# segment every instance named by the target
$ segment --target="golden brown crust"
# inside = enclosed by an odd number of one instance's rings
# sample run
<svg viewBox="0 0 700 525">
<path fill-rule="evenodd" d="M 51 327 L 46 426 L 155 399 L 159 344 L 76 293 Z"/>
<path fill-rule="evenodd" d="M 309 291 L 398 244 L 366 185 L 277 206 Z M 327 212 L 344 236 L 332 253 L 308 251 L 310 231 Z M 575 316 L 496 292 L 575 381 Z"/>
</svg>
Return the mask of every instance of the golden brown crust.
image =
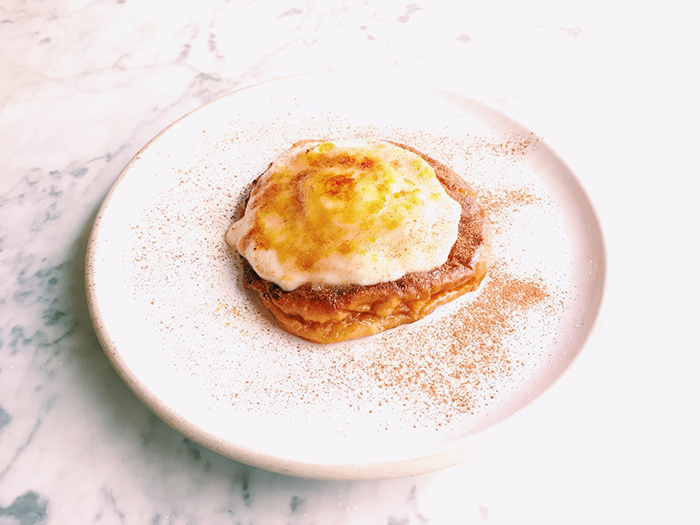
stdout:
<svg viewBox="0 0 700 525">
<path fill-rule="evenodd" d="M 359 285 L 331 286 L 305 284 L 292 291 L 285 291 L 278 286 L 258 276 L 248 262 L 244 260 L 244 285 L 258 293 L 263 303 L 273 314 L 283 328 L 293 334 L 313 342 L 324 343 L 336 342 L 371 335 L 424 317 L 441 305 L 477 288 L 484 277 L 488 266 L 490 251 L 489 226 L 484 212 L 468 184 L 447 166 L 409 146 L 393 143 L 420 156 L 434 168 L 437 177 L 450 197 L 462 206 L 457 239 L 446 262 L 432 271 L 410 273 L 395 281 L 366 286 Z"/>
</svg>

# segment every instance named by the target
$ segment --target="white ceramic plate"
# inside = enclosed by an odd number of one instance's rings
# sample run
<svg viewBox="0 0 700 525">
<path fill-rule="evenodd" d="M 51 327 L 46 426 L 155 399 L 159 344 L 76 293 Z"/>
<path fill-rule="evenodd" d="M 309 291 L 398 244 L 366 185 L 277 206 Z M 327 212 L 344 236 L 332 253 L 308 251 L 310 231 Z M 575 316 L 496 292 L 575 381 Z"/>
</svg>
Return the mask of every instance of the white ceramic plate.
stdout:
<svg viewBox="0 0 700 525">
<path fill-rule="evenodd" d="M 236 92 L 187 115 L 154 138 L 124 169 L 97 216 L 89 244 L 86 271 L 88 301 L 95 329 L 106 353 L 125 382 L 159 416 L 191 438 L 216 451 L 246 463 L 282 473 L 319 478 L 379 478 L 414 474 L 451 465 L 474 455 L 491 429 L 540 394 L 563 372 L 584 345 L 600 307 L 606 267 L 601 230 L 589 200 L 571 171 L 542 140 L 499 112 L 452 93 L 426 88 L 407 89 L 392 81 L 361 82 L 342 75 L 315 75 L 274 81 Z M 423 321 L 357 341 L 325 346 L 308 343 L 282 331 L 254 296 L 242 289 L 239 258 L 227 249 L 223 237 L 243 202 L 249 183 L 296 140 L 360 136 L 381 138 L 408 143 L 450 165 L 475 186 L 494 223 L 494 269 L 478 291 L 441 308 Z"/>
</svg>

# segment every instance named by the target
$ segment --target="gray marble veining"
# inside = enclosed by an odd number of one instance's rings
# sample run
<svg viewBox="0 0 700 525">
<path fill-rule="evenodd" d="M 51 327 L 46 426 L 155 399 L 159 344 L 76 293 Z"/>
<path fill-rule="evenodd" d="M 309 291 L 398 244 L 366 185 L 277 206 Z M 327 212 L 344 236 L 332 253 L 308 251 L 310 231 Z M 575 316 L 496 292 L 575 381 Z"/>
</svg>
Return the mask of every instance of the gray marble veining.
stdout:
<svg viewBox="0 0 700 525">
<path fill-rule="evenodd" d="M 35 492 L 29 491 L 17 497 L 7 508 L 0 507 L 0 518 L 13 521 L 19 525 L 31 525 L 44 522 L 47 517 L 47 508 L 48 504 L 46 500 Z"/>
</svg>

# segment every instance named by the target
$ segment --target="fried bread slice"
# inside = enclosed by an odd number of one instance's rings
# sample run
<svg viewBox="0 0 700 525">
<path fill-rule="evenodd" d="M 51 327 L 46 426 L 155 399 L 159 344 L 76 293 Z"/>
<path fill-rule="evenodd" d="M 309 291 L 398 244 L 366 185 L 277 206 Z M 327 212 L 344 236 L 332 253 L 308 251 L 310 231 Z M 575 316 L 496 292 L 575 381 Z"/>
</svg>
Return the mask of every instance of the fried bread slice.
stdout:
<svg viewBox="0 0 700 525">
<path fill-rule="evenodd" d="M 432 166 L 439 181 L 449 196 L 461 205 L 461 214 L 458 229 L 458 236 L 445 263 L 433 270 L 410 273 L 397 280 L 367 286 L 357 285 L 332 286 L 309 283 L 287 292 L 275 284 L 259 277 L 249 263 L 244 259 L 244 286 L 258 293 L 263 303 L 286 331 L 309 341 L 320 343 L 338 342 L 370 335 L 404 324 L 414 322 L 433 312 L 439 306 L 449 302 L 466 293 L 476 290 L 486 274 L 490 257 L 490 230 L 488 220 L 471 187 L 449 167 L 410 146 L 398 143 L 392 143 L 420 156 Z"/>
</svg>

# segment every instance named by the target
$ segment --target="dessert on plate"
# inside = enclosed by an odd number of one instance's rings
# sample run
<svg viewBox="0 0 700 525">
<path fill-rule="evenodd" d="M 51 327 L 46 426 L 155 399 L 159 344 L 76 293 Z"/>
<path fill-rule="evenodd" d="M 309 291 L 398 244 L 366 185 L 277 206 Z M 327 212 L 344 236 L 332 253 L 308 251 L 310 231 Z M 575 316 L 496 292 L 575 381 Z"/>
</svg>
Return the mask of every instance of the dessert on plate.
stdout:
<svg viewBox="0 0 700 525">
<path fill-rule="evenodd" d="M 425 317 L 439 306 L 477 288 L 487 272 L 490 250 L 488 221 L 470 186 L 449 167 L 407 145 L 385 141 L 300 141 L 275 161 L 253 184 L 244 214 L 226 233 L 226 242 L 244 257 L 244 286 L 257 292 L 263 302 L 287 332 L 317 343 L 330 343 L 367 336 Z"/>
</svg>

